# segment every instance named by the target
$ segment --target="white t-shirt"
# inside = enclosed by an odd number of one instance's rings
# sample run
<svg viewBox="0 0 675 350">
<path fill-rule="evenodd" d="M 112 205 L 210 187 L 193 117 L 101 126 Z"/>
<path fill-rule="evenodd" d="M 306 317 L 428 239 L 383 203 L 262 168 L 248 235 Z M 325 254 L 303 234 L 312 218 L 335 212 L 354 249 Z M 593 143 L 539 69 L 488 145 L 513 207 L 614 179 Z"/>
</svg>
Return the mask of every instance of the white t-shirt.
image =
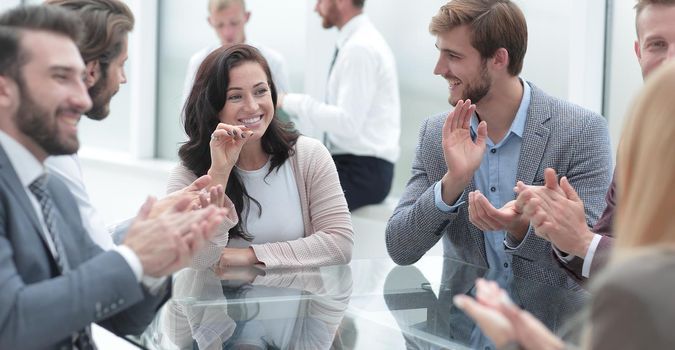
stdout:
<svg viewBox="0 0 675 350">
<path fill-rule="evenodd" d="M 260 203 L 262 213 L 254 202 L 250 201 L 249 210 L 244 211 L 242 218 L 245 222 L 245 231 L 253 237 L 253 242 L 249 242 L 239 238 L 230 239 L 228 247 L 246 247 L 252 244 L 259 244 L 273 242 L 291 241 L 304 237 L 304 228 L 300 198 L 296 181 L 289 161 L 284 162 L 281 166 L 268 175 L 271 164 L 269 160 L 261 169 L 250 171 L 235 168 L 249 195 Z"/>
</svg>

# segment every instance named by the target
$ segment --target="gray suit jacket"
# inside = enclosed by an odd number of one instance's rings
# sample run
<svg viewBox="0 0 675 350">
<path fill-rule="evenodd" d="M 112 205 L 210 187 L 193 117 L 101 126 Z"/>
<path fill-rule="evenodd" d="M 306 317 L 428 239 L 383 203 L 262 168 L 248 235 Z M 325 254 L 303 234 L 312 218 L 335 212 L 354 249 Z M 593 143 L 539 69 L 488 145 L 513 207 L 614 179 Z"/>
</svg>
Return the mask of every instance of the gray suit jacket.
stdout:
<svg viewBox="0 0 675 350">
<path fill-rule="evenodd" d="M 0 349 L 55 349 L 67 346 L 71 334 L 95 322 L 118 334 L 140 333 L 152 319 L 155 311 L 168 297 L 170 290 L 166 288 L 156 296 L 149 295 L 137 281 L 131 269 L 119 253 L 112 251 L 104 252 L 94 244 L 82 226 L 78 208 L 72 196 L 63 183 L 52 176 L 47 184 L 58 212 L 57 223 L 71 270 L 61 276 L 43 238 L 42 229 L 34 209 L 4 150 L 0 148 Z"/>
<path fill-rule="evenodd" d="M 531 102 L 528 110 L 516 178 L 527 184 L 543 184 L 543 170 L 549 166 L 562 176 L 567 176 L 571 184 L 578 192 L 585 205 L 586 214 L 589 226 L 597 220 L 604 207 L 604 196 L 610 183 L 611 167 L 611 154 L 609 137 L 606 122 L 602 116 L 562 100 L 549 96 L 528 81 L 531 87 Z M 442 129 L 447 113 L 427 118 L 421 128 L 415 159 L 412 165 L 412 175 L 398 205 L 388 223 L 386 231 L 386 243 L 389 254 L 397 264 L 412 264 L 422 257 L 439 239 L 443 239 L 445 257 L 453 257 L 476 265 L 488 267 L 483 232 L 469 222 L 468 201 L 461 206 L 456 213 L 443 213 L 435 207 L 433 186 L 447 171 L 442 149 Z M 517 249 L 506 251 L 513 254 L 512 268 L 514 275 L 561 287 L 578 288 L 577 284 L 566 275 L 554 259 L 550 243 L 538 237 L 531 230 Z M 468 198 L 468 192 L 476 190 L 473 180 L 464 191 L 464 198 Z"/>
</svg>

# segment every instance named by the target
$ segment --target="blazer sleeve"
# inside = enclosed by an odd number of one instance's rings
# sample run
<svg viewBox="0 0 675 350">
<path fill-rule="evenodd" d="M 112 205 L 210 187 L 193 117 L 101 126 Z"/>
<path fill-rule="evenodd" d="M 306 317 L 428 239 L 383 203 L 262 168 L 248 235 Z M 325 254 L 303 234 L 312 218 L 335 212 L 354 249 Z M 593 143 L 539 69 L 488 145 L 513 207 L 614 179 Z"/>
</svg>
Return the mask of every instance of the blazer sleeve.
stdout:
<svg viewBox="0 0 675 350">
<path fill-rule="evenodd" d="M 454 221 L 458 213 L 445 213 L 436 208 L 434 193 L 434 184 L 429 178 L 427 167 L 429 155 L 434 146 L 429 145 L 430 140 L 433 136 L 429 130 L 430 119 L 427 119 L 420 129 L 416 151 L 412 164 L 412 176 L 408 182 L 399 202 L 387 224 L 385 235 L 386 245 L 388 253 L 395 263 L 402 265 L 408 265 L 416 262 L 441 239 L 446 227 Z"/>
<path fill-rule="evenodd" d="M 45 348 L 60 341 L 67 335 L 83 328 L 93 322 L 102 322 L 116 315 L 122 310 L 143 300 L 144 294 L 132 271 L 121 255 L 114 251 L 102 252 L 64 275 L 34 283 L 26 283 L 19 274 L 13 259 L 12 244 L 7 240 L 5 231 L 0 234 L 0 348 L 7 349 Z M 3 222 L 0 230 L 6 230 Z"/>
<path fill-rule="evenodd" d="M 317 141 L 302 137 L 298 139 L 296 155 L 299 163 L 299 169 L 304 180 L 306 194 L 300 196 L 306 198 L 309 217 L 309 228 L 305 227 L 306 237 L 290 241 L 260 244 L 252 245 L 257 258 L 268 267 L 304 267 L 344 264 L 350 262 L 353 248 L 353 230 L 351 218 L 339 180 L 335 165 L 327 149 Z"/>
</svg>

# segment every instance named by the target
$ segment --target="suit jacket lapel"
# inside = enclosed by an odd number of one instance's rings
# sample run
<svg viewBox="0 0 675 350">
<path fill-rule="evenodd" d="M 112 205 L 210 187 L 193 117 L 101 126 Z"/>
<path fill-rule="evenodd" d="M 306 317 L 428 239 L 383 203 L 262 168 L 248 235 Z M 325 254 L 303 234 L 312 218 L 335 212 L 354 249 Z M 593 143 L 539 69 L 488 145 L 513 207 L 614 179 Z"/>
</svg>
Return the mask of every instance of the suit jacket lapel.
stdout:
<svg viewBox="0 0 675 350">
<path fill-rule="evenodd" d="M 14 199 L 22 208 L 24 212 L 30 219 L 31 224 L 35 227 L 35 232 L 40 236 L 40 239 L 47 248 L 46 243 L 42 234 L 42 226 L 39 221 L 34 208 L 26 194 L 24 188 L 6 154 L 3 147 L 0 145 L 0 181 L 3 181 L 14 197 Z"/>
<path fill-rule="evenodd" d="M 534 181 L 543 157 L 549 137 L 550 130 L 543 125 L 551 118 L 551 114 L 549 104 L 545 102 L 548 98 L 544 93 L 530 82 L 528 82 L 531 88 L 531 100 L 527 115 L 519 159 L 516 179 L 522 181 L 526 184 L 531 185 Z"/>
</svg>

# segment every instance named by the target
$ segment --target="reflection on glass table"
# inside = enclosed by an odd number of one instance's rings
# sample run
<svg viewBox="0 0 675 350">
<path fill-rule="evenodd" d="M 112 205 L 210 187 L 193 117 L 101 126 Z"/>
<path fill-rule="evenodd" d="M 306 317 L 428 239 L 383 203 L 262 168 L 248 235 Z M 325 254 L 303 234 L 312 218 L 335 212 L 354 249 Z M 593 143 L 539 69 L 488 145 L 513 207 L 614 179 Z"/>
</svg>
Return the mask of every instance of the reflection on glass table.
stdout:
<svg viewBox="0 0 675 350">
<path fill-rule="evenodd" d="M 354 260 L 348 265 L 303 269 L 273 269 L 242 268 L 216 271 L 185 269 L 174 276 L 173 297 L 163 306 L 150 326 L 140 338 L 133 339 L 138 344 L 149 349 L 414 349 L 495 349 L 492 344 L 466 315 L 452 304 L 452 296 L 459 293 L 473 295 L 475 281 L 479 277 L 495 280 L 508 290 L 513 300 L 541 320 L 554 331 L 561 331 L 566 320 L 580 310 L 589 295 L 579 288 L 541 284 L 448 258 L 426 257 L 411 266 L 397 266 L 388 259 L 372 259 Z"/>
</svg>

